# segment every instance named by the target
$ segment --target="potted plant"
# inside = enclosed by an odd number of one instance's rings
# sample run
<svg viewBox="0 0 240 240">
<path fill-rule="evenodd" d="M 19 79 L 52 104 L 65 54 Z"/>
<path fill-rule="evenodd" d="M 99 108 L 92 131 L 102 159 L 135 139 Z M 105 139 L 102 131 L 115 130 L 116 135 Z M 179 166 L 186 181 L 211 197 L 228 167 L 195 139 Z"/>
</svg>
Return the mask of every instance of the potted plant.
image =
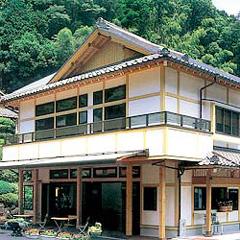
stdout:
<svg viewBox="0 0 240 240">
<path fill-rule="evenodd" d="M 56 238 L 59 239 L 63 240 L 67 240 L 72 239 L 72 234 L 69 232 L 61 232 L 59 233 L 58 233 Z"/>
<path fill-rule="evenodd" d="M 97 239 L 99 235 L 100 236 L 102 233 L 102 227 L 101 223 L 96 222 L 95 225 L 88 228 L 88 233 L 92 240 L 93 239 Z"/>
<path fill-rule="evenodd" d="M 232 211 L 232 203 L 233 205 L 232 201 L 226 200 L 228 201 L 222 201 L 218 202 L 218 211 L 221 212 L 227 212 Z"/>
<path fill-rule="evenodd" d="M 90 237 L 88 235 L 80 234 L 73 234 L 73 235 L 72 239 L 75 240 L 90 240 Z"/>
<path fill-rule="evenodd" d="M 29 228 L 25 230 L 24 233 L 25 237 L 32 239 L 36 239 L 39 238 L 40 233 L 39 235 L 39 229 L 35 228 Z"/>
<path fill-rule="evenodd" d="M 40 232 L 40 235 L 43 240 L 51 240 L 57 236 L 57 232 L 51 229 L 47 229 L 49 230 L 44 230 Z"/>
</svg>

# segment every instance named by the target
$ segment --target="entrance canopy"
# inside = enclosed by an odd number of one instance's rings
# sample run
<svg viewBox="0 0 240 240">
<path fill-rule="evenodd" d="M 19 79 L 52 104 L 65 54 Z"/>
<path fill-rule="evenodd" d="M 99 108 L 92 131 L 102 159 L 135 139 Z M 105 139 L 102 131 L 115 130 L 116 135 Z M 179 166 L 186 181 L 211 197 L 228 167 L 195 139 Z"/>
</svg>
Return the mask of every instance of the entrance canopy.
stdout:
<svg viewBox="0 0 240 240">
<path fill-rule="evenodd" d="M 212 167 L 210 166 L 219 167 L 226 167 L 240 168 L 240 151 L 228 150 L 223 149 L 221 150 L 215 150 L 208 154 L 205 159 L 204 159 L 200 162 L 199 163 L 200 166 L 207 166 Z"/>
<path fill-rule="evenodd" d="M 37 159 L 20 160 L 6 161 L 0 161 L 0 169 L 11 169 L 26 168 L 47 167 L 51 167 L 75 165 L 81 165 L 104 164 L 115 163 L 120 159 L 129 158 L 134 157 L 132 158 L 147 156 L 147 151 L 143 150 L 138 150 L 136 151 L 117 152 L 111 153 L 103 153 L 88 155 L 63 156 L 47 158 Z"/>
</svg>

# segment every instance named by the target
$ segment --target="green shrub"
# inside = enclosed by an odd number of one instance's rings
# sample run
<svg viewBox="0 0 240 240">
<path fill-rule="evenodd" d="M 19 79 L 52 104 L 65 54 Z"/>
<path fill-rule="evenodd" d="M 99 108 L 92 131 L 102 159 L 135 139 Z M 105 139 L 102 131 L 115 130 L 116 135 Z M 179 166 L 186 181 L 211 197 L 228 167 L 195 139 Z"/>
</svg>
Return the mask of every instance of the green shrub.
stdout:
<svg viewBox="0 0 240 240">
<path fill-rule="evenodd" d="M 14 184 L 1 180 L 0 181 L 0 195 L 9 193 L 13 193 L 16 192 L 16 186 Z"/>
<path fill-rule="evenodd" d="M 18 199 L 18 195 L 15 193 L 8 193 L 0 195 L 0 203 L 3 203 L 5 207 L 11 207 L 13 205 L 17 206 Z"/>
<path fill-rule="evenodd" d="M 18 182 L 18 174 L 6 169 L 2 170 L 0 170 L 0 179 L 7 182 L 16 183 Z"/>
</svg>

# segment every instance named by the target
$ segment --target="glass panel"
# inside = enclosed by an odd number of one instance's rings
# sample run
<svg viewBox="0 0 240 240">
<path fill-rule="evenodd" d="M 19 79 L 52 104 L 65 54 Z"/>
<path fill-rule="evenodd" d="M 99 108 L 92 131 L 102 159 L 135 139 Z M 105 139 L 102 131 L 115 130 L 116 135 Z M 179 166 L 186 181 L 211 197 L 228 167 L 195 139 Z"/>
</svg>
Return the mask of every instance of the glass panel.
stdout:
<svg viewBox="0 0 240 240">
<path fill-rule="evenodd" d="M 54 127 L 54 119 L 53 117 L 49 117 L 51 118 L 47 118 L 38 120 L 37 119 L 35 123 L 36 125 L 35 127 L 36 131 L 42 130 L 46 130 L 51 129 Z"/>
<path fill-rule="evenodd" d="M 205 210 L 206 208 L 206 188 L 204 187 L 195 187 L 194 190 L 194 210 Z"/>
<path fill-rule="evenodd" d="M 24 196 L 23 202 L 24 208 L 24 210 L 33 210 L 33 186 L 24 186 L 24 190 L 23 188 L 24 194 L 23 192 Z"/>
<path fill-rule="evenodd" d="M 87 122 L 87 111 L 81 111 L 83 112 L 79 112 L 79 124 L 86 124 Z"/>
<path fill-rule="evenodd" d="M 57 128 L 65 127 L 68 126 L 72 126 L 77 124 L 77 113 L 73 113 L 65 115 L 57 116 Z"/>
<path fill-rule="evenodd" d="M 229 189 L 229 200 L 232 201 L 233 209 L 234 210 L 238 210 L 238 189 Z"/>
<path fill-rule="evenodd" d="M 97 91 L 93 93 L 93 105 L 102 104 L 103 102 L 103 91 L 101 90 L 102 91 Z"/>
<path fill-rule="evenodd" d="M 39 116 L 49 114 L 54 112 L 54 102 L 52 102 L 48 103 L 39 105 L 37 105 L 35 110 L 36 112 L 36 116 Z"/>
<path fill-rule="evenodd" d="M 221 204 L 226 202 L 227 198 L 227 188 L 221 187 L 213 187 L 212 190 L 212 209 L 218 209 L 220 205 Z"/>
<path fill-rule="evenodd" d="M 101 108 L 97 108 L 99 109 L 93 109 L 93 122 L 97 122 L 102 121 L 102 115 L 103 109 Z"/>
<path fill-rule="evenodd" d="M 80 95 L 79 98 L 79 107 L 87 107 L 88 103 L 88 94 L 82 94 L 84 95 Z"/>
<path fill-rule="evenodd" d="M 104 130 L 107 131 L 119 129 L 125 129 L 126 127 L 126 118 L 119 118 L 110 120 L 104 122 Z"/>
<path fill-rule="evenodd" d="M 60 100 L 56 102 L 57 112 L 64 111 L 76 108 L 77 106 L 77 97 L 73 97 L 71 98 Z"/>
<path fill-rule="evenodd" d="M 140 176 L 141 169 L 140 166 L 133 166 L 132 170 L 132 174 L 133 178 L 139 178 Z M 119 167 L 119 177 L 126 177 L 126 172 L 127 168 L 125 167 Z"/>
<path fill-rule="evenodd" d="M 228 134 L 231 134 L 231 111 L 227 110 L 225 110 L 224 113 L 224 132 Z"/>
<path fill-rule="evenodd" d="M 122 85 L 124 86 L 120 86 L 108 89 L 105 90 L 105 102 L 110 102 L 119 100 L 127 98 L 126 97 L 126 85 Z"/>
<path fill-rule="evenodd" d="M 111 177 L 117 177 L 117 168 L 115 167 L 107 167 L 105 168 L 99 168 L 93 169 L 93 176 L 97 178 L 97 177 L 101 178 L 102 176 L 102 178 Z"/>
<path fill-rule="evenodd" d="M 50 179 L 67 179 L 68 177 L 68 169 L 61 169 L 57 170 L 50 170 Z"/>
<path fill-rule="evenodd" d="M 239 128 L 240 130 L 239 125 L 239 114 L 235 112 L 232 112 L 232 125 L 231 123 L 232 127 L 232 134 L 236 136 L 239 136 Z"/>
<path fill-rule="evenodd" d="M 79 126 L 75 125 L 74 126 L 70 126 L 65 128 L 65 127 L 56 129 L 56 137 L 61 137 L 74 135 L 78 135 L 80 131 Z"/>
<path fill-rule="evenodd" d="M 165 113 L 163 112 L 161 113 L 153 113 L 148 115 L 148 122 L 149 126 L 153 125 L 164 124 L 165 122 Z"/>
<path fill-rule="evenodd" d="M 139 115 L 141 116 L 136 116 L 130 117 L 130 128 L 141 127 L 146 127 L 147 125 L 147 115 Z"/>
<path fill-rule="evenodd" d="M 91 176 L 91 168 L 85 168 L 87 169 L 82 169 L 81 174 L 82 174 L 82 178 L 90 178 Z"/>
<path fill-rule="evenodd" d="M 216 131 L 221 132 L 223 132 L 223 109 L 218 107 L 216 107 Z"/>
<path fill-rule="evenodd" d="M 117 118 L 121 118 L 126 116 L 126 104 L 119 104 L 121 105 L 117 105 L 106 107 L 105 108 L 105 120 L 107 120 Z"/>
<path fill-rule="evenodd" d="M 77 169 L 70 169 L 70 178 L 77 178 Z"/>
<path fill-rule="evenodd" d="M 24 170 L 23 172 L 23 176 L 24 182 L 28 182 L 32 180 L 32 171 L 30 170 Z"/>
<path fill-rule="evenodd" d="M 143 207 L 145 211 L 156 211 L 157 209 L 157 188 L 155 187 L 144 187 L 144 205 Z"/>
</svg>

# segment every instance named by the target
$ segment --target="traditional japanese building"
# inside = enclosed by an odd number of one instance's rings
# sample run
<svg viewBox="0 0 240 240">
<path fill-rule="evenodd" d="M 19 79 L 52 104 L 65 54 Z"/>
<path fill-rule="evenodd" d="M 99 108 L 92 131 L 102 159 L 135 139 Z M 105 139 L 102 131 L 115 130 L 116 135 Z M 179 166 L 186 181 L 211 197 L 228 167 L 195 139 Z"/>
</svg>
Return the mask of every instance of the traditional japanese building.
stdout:
<svg viewBox="0 0 240 240">
<path fill-rule="evenodd" d="M 46 215 L 53 216 L 77 215 L 77 224 L 84 223 L 89 215 L 93 221 L 100 221 L 106 230 L 128 235 L 157 236 L 162 239 L 180 234 L 192 235 L 204 232 L 210 236 L 212 229 L 212 215 L 217 216 L 225 232 L 238 231 L 240 220 L 240 203 L 239 199 L 240 177 L 239 169 L 240 157 L 240 78 L 224 72 L 195 60 L 181 53 L 156 45 L 100 18 L 94 30 L 79 48 L 56 73 L 37 81 L 1 98 L 1 103 L 19 110 L 18 131 L 14 137 L 8 140 L 3 150 L 3 160 L 0 164 L 0 168 L 19 169 L 19 204 L 21 211 L 33 212 L 35 222 Z"/>
</svg>

